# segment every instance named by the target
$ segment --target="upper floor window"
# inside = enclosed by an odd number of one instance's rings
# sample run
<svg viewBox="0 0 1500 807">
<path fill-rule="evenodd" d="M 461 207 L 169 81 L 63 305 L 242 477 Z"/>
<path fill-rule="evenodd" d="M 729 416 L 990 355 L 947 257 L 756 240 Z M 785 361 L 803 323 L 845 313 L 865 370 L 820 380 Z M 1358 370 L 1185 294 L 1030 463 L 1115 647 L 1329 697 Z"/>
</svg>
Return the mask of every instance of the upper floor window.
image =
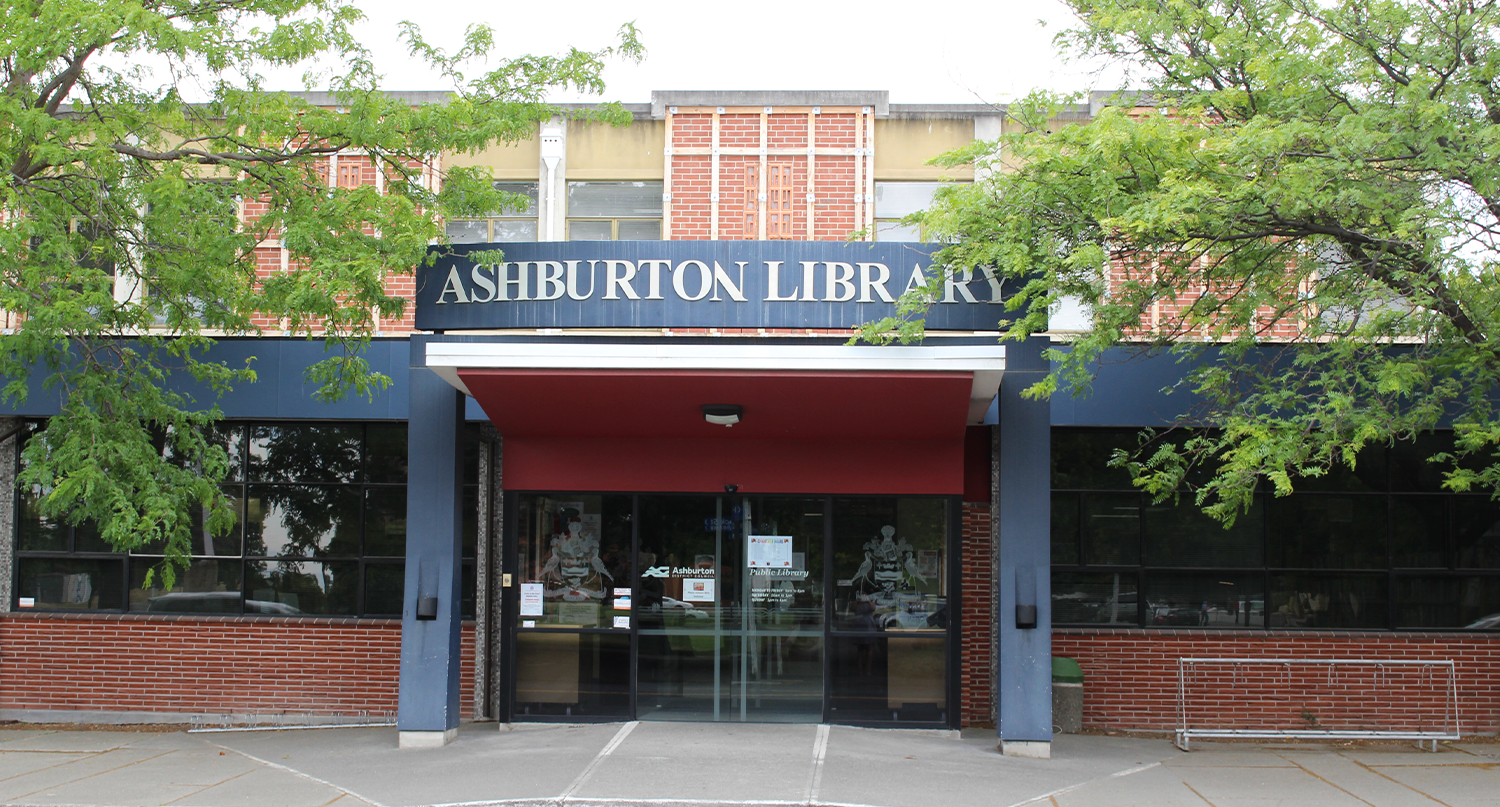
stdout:
<svg viewBox="0 0 1500 807">
<path fill-rule="evenodd" d="M 905 224 L 899 220 L 912 213 L 924 210 L 929 207 L 938 189 L 948 183 L 932 182 L 875 182 L 875 237 L 877 241 L 893 241 L 916 242 L 925 240 L 918 226 Z"/>
<path fill-rule="evenodd" d="M 538 206 L 538 183 L 496 182 L 494 188 L 498 190 L 526 197 L 530 201 L 524 208 L 499 212 L 483 218 L 450 220 L 446 227 L 446 233 L 451 243 L 482 243 L 533 242 L 538 240 L 537 210 Z"/>
<path fill-rule="evenodd" d="M 631 240 L 660 240 L 663 203 L 663 183 L 658 181 L 644 182 L 589 182 L 568 182 L 568 240 L 580 241 Z"/>
</svg>

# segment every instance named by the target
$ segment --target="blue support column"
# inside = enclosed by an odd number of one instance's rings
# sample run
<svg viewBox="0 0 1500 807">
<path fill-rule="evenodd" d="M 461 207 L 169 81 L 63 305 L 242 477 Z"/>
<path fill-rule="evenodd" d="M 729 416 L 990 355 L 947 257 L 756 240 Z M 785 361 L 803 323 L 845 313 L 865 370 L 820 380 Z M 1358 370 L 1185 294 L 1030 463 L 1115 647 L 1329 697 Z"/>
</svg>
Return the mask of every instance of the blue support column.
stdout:
<svg viewBox="0 0 1500 807">
<path fill-rule="evenodd" d="M 1045 338 L 1007 344 L 1007 366 L 999 392 L 997 568 L 998 605 L 997 688 L 999 749 L 1006 755 L 1049 758 L 1052 735 L 1050 613 L 1050 454 L 1051 414 L 1049 401 L 1024 399 L 1020 393 L 1044 376 L 1049 366 L 1042 354 L 1049 341 Z"/>
<path fill-rule="evenodd" d="M 425 367 L 425 340 L 413 339 L 408 443 L 407 536 L 398 709 L 399 745 L 404 748 L 441 746 L 455 738 L 460 717 L 461 523 L 462 445 L 465 396 Z"/>
</svg>

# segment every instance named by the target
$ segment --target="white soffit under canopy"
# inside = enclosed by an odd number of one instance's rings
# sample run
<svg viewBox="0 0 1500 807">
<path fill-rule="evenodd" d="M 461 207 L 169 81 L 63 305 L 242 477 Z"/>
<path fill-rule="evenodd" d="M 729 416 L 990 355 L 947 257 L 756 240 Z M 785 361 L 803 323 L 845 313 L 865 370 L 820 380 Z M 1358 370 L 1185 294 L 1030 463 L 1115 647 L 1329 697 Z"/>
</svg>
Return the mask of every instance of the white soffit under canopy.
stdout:
<svg viewBox="0 0 1500 807">
<path fill-rule="evenodd" d="M 1005 367 L 1006 348 L 1002 345 L 894 346 L 712 344 L 594 344 L 531 342 L 430 342 L 425 349 L 427 366 L 456 388 L 470 394 L 458 375 L 459 369 L 544 369 L 674 371 L 678 370 L 747 371 L 878 372 L 960 372 L 973 374 L 967 423 L 981 423 L 997 393 Z"/>
</svg>

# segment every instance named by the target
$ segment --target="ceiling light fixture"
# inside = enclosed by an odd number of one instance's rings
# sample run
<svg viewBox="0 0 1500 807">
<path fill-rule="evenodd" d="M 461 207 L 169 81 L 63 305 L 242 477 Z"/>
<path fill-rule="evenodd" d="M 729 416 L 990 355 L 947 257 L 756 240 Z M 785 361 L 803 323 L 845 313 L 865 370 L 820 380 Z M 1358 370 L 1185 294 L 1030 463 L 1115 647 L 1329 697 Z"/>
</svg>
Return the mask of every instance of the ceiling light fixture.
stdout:
<svg viewBox="0 0 1500 807">
<path fill-rule="evenodd" d="M 709 423 L 731 427 L 742 419 L 743 408 L 739 405 L 721 404 L 707 404 L 702 406 L 704 420 Z"/>
</svg>

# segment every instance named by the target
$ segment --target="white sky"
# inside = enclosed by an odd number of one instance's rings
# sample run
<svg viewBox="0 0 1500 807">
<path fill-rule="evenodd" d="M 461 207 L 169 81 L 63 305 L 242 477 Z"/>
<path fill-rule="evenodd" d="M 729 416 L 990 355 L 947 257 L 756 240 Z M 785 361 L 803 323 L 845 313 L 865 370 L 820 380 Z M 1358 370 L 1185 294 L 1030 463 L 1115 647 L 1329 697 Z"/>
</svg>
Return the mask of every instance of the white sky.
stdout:
<svg viewBox="0 0 1500 807">
<path fill-rule="evenodd" d="M 1057 0 L 1008 1 L 874 0 L 858 3 L 806 0 L 777 3 L 724 4 L 662 0 L 484 3 L 471 0 L 355 0 L 368 17 L 357 33 L 374 50 L 388 90 L 445 89 L 433 74 L 417 68 L 398 43 L 395 26 L 404 19 L 417 21 L 429 43 L 456 48 L 466 25 L 480 21 L 496 28 L 499 55 L 561 53 L 571 46 L 590 49 L 610 44 L 621 22 L 635 21 L 648 52 L 644 63 L 614 63 L 606 70 L 607 100 L 648 103 L 652 90 L 889 90 L 892 103 L 970 103 L 1011 101 L 1038 87 L 1067 91 L 1116 88 L 1120 80 L 1091 72 L 1092 66 L 1064 61 L 1052 44 L 1053 36 L 1074 22 L 1070 12 Z M 275 89 L 300 89 L 300 74 L 275 77 Z M 594 99 L 555 97 L 558 102 Z"/>
</svg>

